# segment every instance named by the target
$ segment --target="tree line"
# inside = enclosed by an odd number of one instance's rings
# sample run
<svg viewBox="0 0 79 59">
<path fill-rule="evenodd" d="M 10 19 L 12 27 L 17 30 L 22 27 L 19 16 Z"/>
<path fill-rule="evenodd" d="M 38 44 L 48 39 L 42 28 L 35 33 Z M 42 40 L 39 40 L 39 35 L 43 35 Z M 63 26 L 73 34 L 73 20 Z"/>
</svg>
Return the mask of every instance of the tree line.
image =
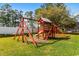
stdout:
<svg viewBox="0 0 79 59">
<path fill-rule="evenodd" d="M 2 25 L 2 26 L 15 27 L 19 24 L 18 23 L 21 19 L 19 18 L 23 17 L 23 12 L 22 10 L 18 11 L 20 10 L 12 9 L 12 6 L 9 4 L 3 4 L 0 9 L 0 22 Z M 30 18 L 32 16 L 33 12 L 31 11 L 26 11 L 24 14 L 26 16 Z"/>
<path fill-rule="evenodd" d="M 0 9 L 1 10 L 0 13 L 0 24 L 1 22 L 3 26 L 11 26 L 15 27 L 16 25 L 16 20 L 20 20 L 20 17 L 24 17 L 22 16 L 24 15 L 31 18 L 33 15 L 33 13 L 34 15 L 34 18 L 37 19 L 41 17 L 43 17 L 47 18 L 53 22 L 51 23 L 53 23 L 59 26 L 63 29 L 65 30 L 71 28 L 75 28 L 76 26 L 77 19 L 79 19 L 79 15 L 78 15 L 71 17 L 70 11 L 69 11 L 67 6 L 65 4 L 61 3 L 45 3 L 41 5 L 39 9 L 38 7 L 35 11 L 35 14 L 33 12 L 34 11 L 26 11 L 24 14 L 23 11 L 19 11 L 15 9 L 15 10 L 11 8 L 13 7 L 9 4 L 3 4 Z"/>
</svg>

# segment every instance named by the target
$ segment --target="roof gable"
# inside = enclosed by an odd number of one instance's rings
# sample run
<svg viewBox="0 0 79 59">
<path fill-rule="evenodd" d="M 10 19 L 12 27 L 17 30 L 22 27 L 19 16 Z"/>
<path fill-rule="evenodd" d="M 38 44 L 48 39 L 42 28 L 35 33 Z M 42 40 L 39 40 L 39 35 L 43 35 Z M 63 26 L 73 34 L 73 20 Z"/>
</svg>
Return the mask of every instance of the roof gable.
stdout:
<svg viewBox="0 0 79 59">
<path fill-rule="evenodd" d="M 39 20 L 42 20 L 42 22 L 52 23 L 49 19 L 41 17 Z"/>
</svg>

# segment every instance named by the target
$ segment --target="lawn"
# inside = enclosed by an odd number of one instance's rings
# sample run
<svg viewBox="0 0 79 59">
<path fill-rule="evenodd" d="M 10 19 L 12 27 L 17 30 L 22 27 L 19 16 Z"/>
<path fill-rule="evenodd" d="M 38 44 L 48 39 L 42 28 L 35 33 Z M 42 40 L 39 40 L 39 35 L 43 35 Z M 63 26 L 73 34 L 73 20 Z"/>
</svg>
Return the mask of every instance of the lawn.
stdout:
<svg viewBox="0 0 79 59">
<path fill-rule="evenodd" d="M 62 40 L 56 39 L 52 39 L 48 41 L 50 42 L 46 44 L 44 43 L 42 44 L 38 47 L 36 47 L 31 44 L 29 44 L 16 41 L 18 40 L 13 40 L 13 37 L 1 37 L 0 40 L 0 56 L 79 56 L 79 35 L 70 35 L 70 39 L 66 40 L 67 39 L 60 39 Z"/>
</svg>

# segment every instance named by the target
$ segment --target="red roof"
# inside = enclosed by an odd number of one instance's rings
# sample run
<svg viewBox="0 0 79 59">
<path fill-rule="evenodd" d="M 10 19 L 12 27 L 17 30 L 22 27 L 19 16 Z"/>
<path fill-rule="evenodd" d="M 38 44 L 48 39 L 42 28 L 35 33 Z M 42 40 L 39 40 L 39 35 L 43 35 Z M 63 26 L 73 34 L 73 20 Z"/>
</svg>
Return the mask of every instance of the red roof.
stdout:
<svg viewBox="0 0 79 59">
<path fill-rule="evenodd" d="M 52 22 L 48 19 L 46 18 L 42 18 L 42 17 L 37 21 L 40 23 L 44 23 L 45 22 L 50 23 Z"/>
</svg>

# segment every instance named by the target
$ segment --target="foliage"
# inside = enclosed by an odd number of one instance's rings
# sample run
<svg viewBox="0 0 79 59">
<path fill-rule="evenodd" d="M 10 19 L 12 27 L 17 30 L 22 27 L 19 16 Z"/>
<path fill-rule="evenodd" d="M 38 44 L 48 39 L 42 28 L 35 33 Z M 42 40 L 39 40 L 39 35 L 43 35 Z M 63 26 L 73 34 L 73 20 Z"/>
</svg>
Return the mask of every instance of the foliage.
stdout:
<svg viewBox="0 0 79 59">
<path fill-rule="evenodd" d="M 79 14 L 75 15 L 74 17 L 78 23 L 79 21 Z"/>
<path fill-rule="evenodd" d="M 56 4 L 52 3 L 46 3 L 48 4 L 44 4 L 39 8 L 35 10 L 35 15 L 36 13 L 37 18 L 42 17 L 48 18 L 49 19 L 54 23 L 61 27 L 63 26 L 65 28 L 71 28 L 73 26 L 74 29 L 75 25 L 73 24 L 76 24 L 74 19 L 72 18 L 71 17 L 69 13 L 69 10 L 68 10 L 66 5 L 62 3 L 54 3 Z M 70 21 L 71 21 L 71 22 L 70 23 Z"/>
<path fill-rule="evenodd" d="M 46 4 L 42 4 L 41 7 L 35 10 L 35 15 L 36 19 L 41 18 L 39 17 L 44 17 L 49 19 L 54 23 L 61 27 L 62 29 L 65 28 L 63 29 L 74 28 L 76 26 L 76 22 L 75 19 L 77 19 L 73 17 L 72 19 L 70 13 L 69 15 L 69 10 L 68 10 L 66 5 L 62 3 L 44 3 Z M 0 24 L 1 22 L 3 26 L 14 26 L 14 28 L 17 24 L 16 20 L 19 20 L 20 22 L 20 17 L 22 17 L 23 16 L 23 11 L 19 11 L 15 9 L 15 10 L 11 8 L 13 7 L 9 4 L 3 4 L 0 9 L 1 10 L 0 15 Z M 34 15 L 32 11 L 26 11 L 24 14 L 26 17 L 32 18 L 33 14 Z"/>
<path fill-rule="evenodd" d="M 14 10 L 12 8 L 10 4 L 5 4 L 1 6 L 1 10 L 0 15 L 1 13 L 0 18 L 0 24 L 1 22 L 3 26 L 8 26 L 8 27 L 12 26 L 16 26 L 16 21 L 18 18 L 18 21 L 21 16 L 22 18 L 22 11 Z"/>
<path fill-rule="evenodd" d="M 25 14 L 26 17 L 32 18 L 33 14 L 33 12 L 31 11 L 26 11 Z"/>
</svg>

